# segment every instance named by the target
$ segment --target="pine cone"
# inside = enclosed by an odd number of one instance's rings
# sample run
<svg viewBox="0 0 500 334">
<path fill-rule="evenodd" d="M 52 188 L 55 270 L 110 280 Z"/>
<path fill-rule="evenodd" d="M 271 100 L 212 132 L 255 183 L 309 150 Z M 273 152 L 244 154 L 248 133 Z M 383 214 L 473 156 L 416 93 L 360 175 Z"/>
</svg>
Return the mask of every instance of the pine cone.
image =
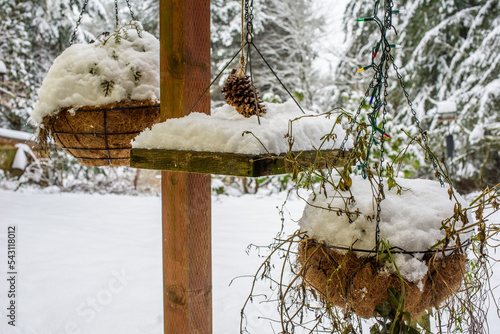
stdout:
<svg viewBox="0 0 500 334">
<path fill-rule="evenodd" d="M 222 89 L 226 102 L 230 105 L 234 106 L 239 113 L 248 118 L 253 115 L 260 115 L 265 114 L 266 111 L 256 89 L 254 94 L 253 86 L 248 75 L 243 74 L 239 77 L 236 69 L 233 69 Z M 257 100 L 255 103 L 255 96 Z"/>
</svg>

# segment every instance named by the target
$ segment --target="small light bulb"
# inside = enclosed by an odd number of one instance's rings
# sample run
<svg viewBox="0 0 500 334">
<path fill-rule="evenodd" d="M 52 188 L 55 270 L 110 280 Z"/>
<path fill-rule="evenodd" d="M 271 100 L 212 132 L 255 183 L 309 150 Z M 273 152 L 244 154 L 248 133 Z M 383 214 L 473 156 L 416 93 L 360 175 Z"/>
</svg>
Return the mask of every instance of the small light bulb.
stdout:
<svg viewBox="0 0 500 334">
<path fill-rule="evenodd" d="M 375 19 L 372 17 L 369 17 L 365 18 L 360 18 L 356 19 L 356 21 L 363 22 L 373 21 Z"/>
<path fill-rule="evenodd" d="M 398 15 L 402 14 L 406 14 L 406 10 L 402 9 L 400 10 L 394 10 L 390 11 L 392 12 L 392 14 Z"/>
<path fill-rule="evenodd" d="M 402 47 L 401 45 L 397 44 L 389 44 L 389 47 L 392 49 L 401 49 Z"/>
<path fill-rule="evenodd" d="M 372 65 L 368 65 L 368 66 L 363 67 L 357 70 L 357 74 L 358 73 L 362 72 L 372 67 Z"/>
</svg>

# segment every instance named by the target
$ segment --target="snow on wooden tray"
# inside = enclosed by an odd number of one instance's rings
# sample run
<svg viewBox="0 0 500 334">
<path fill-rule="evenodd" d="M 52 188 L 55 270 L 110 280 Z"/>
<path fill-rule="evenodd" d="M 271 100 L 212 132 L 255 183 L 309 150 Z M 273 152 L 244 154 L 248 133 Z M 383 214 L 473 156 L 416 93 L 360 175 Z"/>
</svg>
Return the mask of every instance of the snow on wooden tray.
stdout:
<svg viewBox="0 0 500 334">
<path fill-rule="evenodd" d="M 199 173 L 245 176 L 259 176 L 294 172 L 294 164 L 290 162 L 291 159 L 303 166 L 311 166 L 317 161 L 316 166 L 324 168 L 343 164 L 344 160 L 339 151 L 340 144 L 345 135 L 340 124 L 336 124 L 336 115 L 304 115 L 292 101 L 282 104 L 266 103 L 267 113 L 260 117 L 260 125 L 256 115 L 246 119 L 231 106 L 225 105 L 212 111 L 212 115 L 194 112 L 182 118 L 170 119 L 143 132 L 132 142 L 131 159 L 131 167 L 141 168 Z M 331 134 L 330 140 L 325 141 L 323 136 Z M 345 148 L 350 148 L 352 144 L 348 142 Z"/>
</svg>

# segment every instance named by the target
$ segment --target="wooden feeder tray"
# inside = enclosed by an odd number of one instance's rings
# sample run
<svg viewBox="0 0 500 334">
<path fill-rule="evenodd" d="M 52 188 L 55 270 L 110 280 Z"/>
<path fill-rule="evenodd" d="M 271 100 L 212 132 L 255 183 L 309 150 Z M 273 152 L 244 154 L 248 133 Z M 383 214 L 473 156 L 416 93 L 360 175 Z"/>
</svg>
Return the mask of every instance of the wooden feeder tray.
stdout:
<svg viewBox="0 0 500 334">
<path fill-rule="evenodd" d="M 139 101 L 127 100 L 100 106 L 87 106 L 76 108 L 64 108 L 54 117 L 44 118 L 44 125 L 52 135 L 56 143 L 67 153 L 73 156 L 81 163 L 88 166 L 128 166 L 130 162 L 130 156 L 131 142 L 140 132 L 160 121 L 160 112 L 159 103 L 152 101 Z"/>
<path fill-rule="evenodd" d="M 320 151 L 319 161 L 315 164 L 317 157 L 317 151 L 305 151 L 274 155 L 266 154 L 260 155 L 213 152 L 206 152 L 156 149 L 141 149 L 133 148 L 130 153 L 130 166 L 137 168 L 174 171 L 194 173 L 256 177 L 290 173 L 294 173 L 294 167 L 295 163 L 290 162 L 289 154 L 293 154 L 293 160 L 300 165 L 306 168 L 315 165 L 315 168 L 320 169 L 342 166 L 345 162 L 349 155 L 349 151 L 343 152 L 336 150 L 330 150 Z"/>
</svg>

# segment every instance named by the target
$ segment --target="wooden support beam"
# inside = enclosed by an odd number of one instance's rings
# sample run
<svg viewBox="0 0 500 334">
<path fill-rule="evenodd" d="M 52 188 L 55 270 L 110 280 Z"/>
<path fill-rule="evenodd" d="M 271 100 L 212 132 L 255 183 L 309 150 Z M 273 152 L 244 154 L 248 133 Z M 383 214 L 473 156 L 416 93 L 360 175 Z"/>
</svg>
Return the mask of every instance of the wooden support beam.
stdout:
<svg viewBox="0 0 500 334">
<path fill-rule="evenodd" d="M 163 238 L 164 313 L 164 334 L 212 334 L 211 248 L 211 206 L 210 175 L 206 175 L 171 172 L 162 172 L 162 214 Z M 210 82 L 210 0 L 160 0 L 160 27 L 161 109 L 162 119 L 184 116 L 189 110 Z M 198 105 L 197 110 L 210 114 L 210 99 L 207 94 Z"/>
<path fill-rule="evenodd" d="M 314 151 L 292 152 L 293 157 L 286 154 L 282 154 L 277 156 L 263 155 L 255 155 L 213 152 L 182 151 L 176 150 L 152 149 L 132 149 L 130 165 L 136 168 L 160 170 L 180 171 L 194 173 L 229 175 L 249 177 L 257 177 L 289 173 L 293 173 L 296 165 L 305 168 L 325 169 L 336 167 L 343 166 L 350 154 L 348 151 L 343 154 L 338 150 L 320 151 L 321 152 Z"/>
</svg>

